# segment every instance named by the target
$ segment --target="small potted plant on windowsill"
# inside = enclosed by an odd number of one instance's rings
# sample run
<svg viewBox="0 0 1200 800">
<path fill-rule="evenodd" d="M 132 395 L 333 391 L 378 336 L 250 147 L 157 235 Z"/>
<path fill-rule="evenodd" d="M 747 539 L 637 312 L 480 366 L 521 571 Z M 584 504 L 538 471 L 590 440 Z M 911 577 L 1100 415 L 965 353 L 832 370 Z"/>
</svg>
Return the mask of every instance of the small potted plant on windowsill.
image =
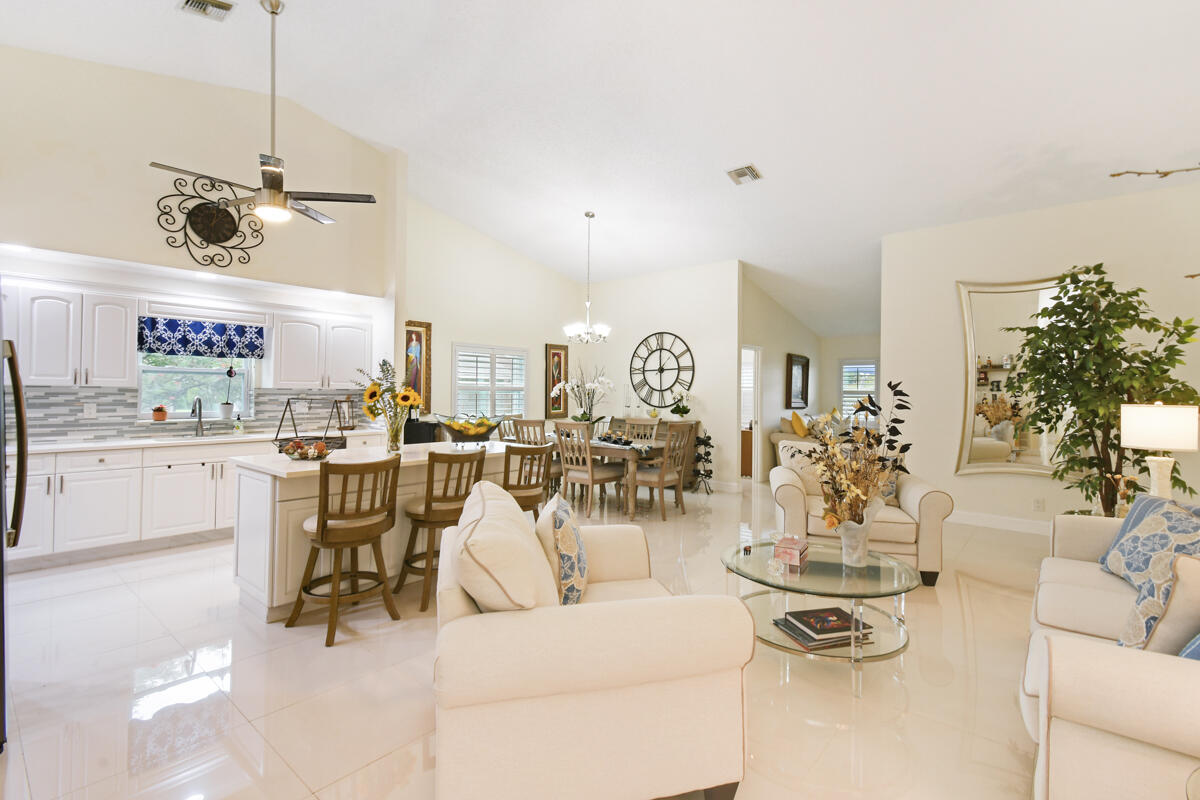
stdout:
<svg viewBox="0 0 1200 800">
<path fill-rule="evenodd" d="M 152 420 L 157 422 L 166 421 L 167 419 L 167 410 L 165 406 L 161 404 L 152 408 Z"/>
<path fill-rule="evenodd" d="M 226 401 L 219 405 L 219 415 L 220 419 L 227 420 L 233 419 L 234 413 L 234 406 L 230 400 L 230 396 L 232 381 L 237 374 L 232 365 L 226 370 L 227 380 L 227 392 Z"/>
</svg>

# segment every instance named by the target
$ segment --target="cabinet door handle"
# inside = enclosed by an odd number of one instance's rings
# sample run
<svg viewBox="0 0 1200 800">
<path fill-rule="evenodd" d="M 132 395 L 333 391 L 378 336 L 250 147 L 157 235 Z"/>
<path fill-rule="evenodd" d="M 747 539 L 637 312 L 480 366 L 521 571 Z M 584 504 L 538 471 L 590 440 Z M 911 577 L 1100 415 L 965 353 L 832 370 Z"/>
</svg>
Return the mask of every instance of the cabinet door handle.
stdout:
<svg viewBox="0 0 1200 800">
<path fill-rule="evenodd" d="M 60 475 L 59 478 L 59 493 L 62 494 L 64 493 L 64 476 Z"/>
<path fill-rule="evenodd" d="M 210 479 L 215 480 L 216 476 L 216 463 L 210 465 Z"/>
<path fill-rule="evenodd" d="M 89 382 L 89 372 L 88 368 L 84 368 L 84 383 L 86 386 Z"/>
<path fill-rule="evenodd" d="M 223 461 L 220 465 L 219 476 L 223 480 L 224 465 Z"/>
<path fill-rule="evenodd" d="M 47 475 L 46 480 L 46 494 L 48 495 L 52 494 L 53 489 L 52 488 L 52 477 Z"/>
<path fill-rule="evenodd" d="M 73 376 L 72 381 L 73 385 L 78 385 L 78 375 L 79 371 L 77 367 L 73 371 Z"/>
</svg>

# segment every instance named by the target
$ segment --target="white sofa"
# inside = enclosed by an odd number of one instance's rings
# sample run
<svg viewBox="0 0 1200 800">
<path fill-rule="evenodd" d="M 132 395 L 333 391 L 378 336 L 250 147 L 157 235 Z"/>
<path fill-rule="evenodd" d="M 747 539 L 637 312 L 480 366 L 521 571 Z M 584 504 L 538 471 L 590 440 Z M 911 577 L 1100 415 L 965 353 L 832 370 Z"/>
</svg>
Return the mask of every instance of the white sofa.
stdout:
<svg viewBox="0 0 1200 800">
<path fill-rule="evenodd" d="M 1200 663 L 1174 656 L 1197 631 L 1195 622 L 1160 626 L 1147 645 L 1153 652 L 1115 646 L 1136 599 L 1136 590 L 1122 578 L 1102 570 L 1099 561 L 1120 529 L 1121 519 L 1065 514 L 1054 519 L 1050 556 L 1042 561 L 1031 615 L 1029 643 L 1018 695 L 1022 715 L 1030 736 L 1040 743 L 1034 788 L 1034 798 L 1157 797 L 1182 796 L 1186 773 L 1200 765 Z M 1181 556 L 1175 561 L 1175 583 L 1169 608 L 1174 621 L 1184 609 L 1200 609 L 1200 558 Z M 1172 785 L 1170 793 L 1154 789 Z"/>
<path fill-rule="evenodd" d="M 456 553 L 457 526 L 444 531 L 437 593 L 438 633 L 434 683 L 436 702 L 436 797 L 440 800 L 571 798 L 578 800 L 664 797 L 705 788 L 708 797 L 731 797 L 744 769 L 743 670 L 753 655 L 754 631 L 750 613 L 737 598 L 726 596 L 673 596 L 651 576 L 647 542 L 640 528 L 630 525 L 598 525 L 581 527 L 590 573 L 581 604 L 484 613 L 460 585 Z M 459 524 L 467 525 L 470 504 Z"/>
<path fill-rule="evenodd" d="M 934 586 L 942 567 L 942 531 L 944 521 L 953 510 L 953 501 L 950 495 L 911 475 L 900 475 L 897 484 L 898 506 L 886 506 L 879 512 L 871 526 L 869 537 L 869 548 L 892 555 L 916 567 L 925 585 Z M 808 537 L 816 541 L 838 543 L 838 538 L 824 525 L 824 504 L 819 481 L 811 467 L 794 469 L 790 466 L 777 466 L 769 474 L 770 485 L 776 504 L 776 527 L 782 533 Z M 786 456 L 780 451 L 780 462 L 788 463 Z"/>
</svg>

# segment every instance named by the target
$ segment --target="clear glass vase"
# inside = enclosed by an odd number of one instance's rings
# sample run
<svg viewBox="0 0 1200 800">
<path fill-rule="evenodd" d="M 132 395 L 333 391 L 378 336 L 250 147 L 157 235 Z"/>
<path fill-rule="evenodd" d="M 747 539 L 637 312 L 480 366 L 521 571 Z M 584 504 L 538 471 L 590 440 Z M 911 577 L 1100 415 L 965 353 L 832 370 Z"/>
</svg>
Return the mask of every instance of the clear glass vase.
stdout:
<svg viewBox="0 0 1200 800">
<path fill-rule="evenodd" d="M 399 413 L 387 420 L 387 451 L 390 453 L 399 453 L 403 445 L 403 436 L 405 424 L 407 420 L 407 413 Z"/>
<path fill-rule="evenodd" d="M 842 560 L 845 565 L 851 567 L 863 567 L 867 565 L 870 527 L 875 517 L 884 505 L 884 501 L 877 497 L 871 501 L 865 509 L 862 524 L 851 521 L 843 522 L 836 526 L 835 531 L 841 540 L 842 550 Z"/>
</svg>

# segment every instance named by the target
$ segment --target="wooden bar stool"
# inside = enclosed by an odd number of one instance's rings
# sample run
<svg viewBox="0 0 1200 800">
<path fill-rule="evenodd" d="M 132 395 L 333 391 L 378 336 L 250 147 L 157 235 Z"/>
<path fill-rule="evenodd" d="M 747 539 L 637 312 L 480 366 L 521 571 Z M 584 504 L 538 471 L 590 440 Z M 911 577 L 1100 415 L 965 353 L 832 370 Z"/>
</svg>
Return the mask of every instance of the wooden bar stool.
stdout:
<svg viewBox="0 0 1200 800">
<path fill-rule="evenodd" d="M 554 448 L 553 444 L 547 443 L 540 445 L 529 445 L 511 444 L 506 446 L 503 482 L 503 488 L 516 500 L 523 511 L 532 511 L 535 521 L 539 515 L 539 506 L 544 502 L 550 475 L 551 454 Z"/>
<path fill-rule="evenodd" d="M 513 423 L 515 437 L 518 443 L 525 445 L 541 445 L 549 443 L 545 427 L 546 419 L 530 420 L 517 419 Z M 549 490 L 555 490 L 561 486 L 562 472 L 562 464 L 556 449 L 553 453 L 549 473 Z"/>
<path fill-rule="evenodd" d="M 300 617 L 305 599 L 330 605 L 325 646 L 333 645 L 340 607 L 379 593 L 390 616 L 394 620 L 400 617 L 391 595 L 380 538 L 395 526 L 400 456 L 394 456 L 380 461 L 343 464 L 324 462 L 320 463 L 320 480 L 318 513 L 304 520 L 303 528 L 309 534 L 310 550 L 302 581 L 293 609 L 284 627 L 292 627 Z M 314 578 L 313 573 L 322 550 L 332 550 L 333 574 Z M 369 571 L 359 570 L 358 547 L 371 546 L 376 569 Z M 350 550 L 350 570 L 343 572 L 343 550 Z M 360 589 L 360 580 L 371 581 L 370 587 Z M 342 586 L 348 580 L 351 592 L 343 594 Z M 315 591 L 326 584 L 330 587 L 327 593 Z M 340 476 L 340 486 L 336 491 L 332 488 Z"/>
<path fill-rule="evenodd" d="M 402 505 L 412 524 L 404 559 L 394 591 L 400 591 L 410 570 L 419 570 L 423 572 L 421 611 L 427 611 L 437 569 L 435 562 L 439 555 L 436 539 L 439 532 L 457 523 L 468 495 L 473 487 L 482 477 L 486 448 L 482 447 L 472 451 L 443 453 L 431 451 L 428 455 L 427 478 L 424 496 L 413 497 Z M 427 533 L 424 552 L 414 552 L 417 538 L 422 529 Z"/>
</svg>

